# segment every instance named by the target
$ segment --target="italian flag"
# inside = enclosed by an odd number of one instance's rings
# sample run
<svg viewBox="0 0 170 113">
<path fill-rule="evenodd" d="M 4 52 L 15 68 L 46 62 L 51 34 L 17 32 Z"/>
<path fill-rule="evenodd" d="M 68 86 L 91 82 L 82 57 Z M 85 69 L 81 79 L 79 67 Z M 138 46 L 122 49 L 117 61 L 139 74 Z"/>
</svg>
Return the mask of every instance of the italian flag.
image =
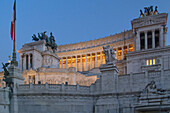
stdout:
<svg viewBox="0 0 170 113">
<path fill-rule="evenodd" d="M 11 38 L 13 41 L 14 28 L 14 26 L 16 18 L 16 0 L 14 1 L 13 10 L 13 15 L 11 23 L 11 30 L 10 35 L 11 33 Z"/>
</svg>

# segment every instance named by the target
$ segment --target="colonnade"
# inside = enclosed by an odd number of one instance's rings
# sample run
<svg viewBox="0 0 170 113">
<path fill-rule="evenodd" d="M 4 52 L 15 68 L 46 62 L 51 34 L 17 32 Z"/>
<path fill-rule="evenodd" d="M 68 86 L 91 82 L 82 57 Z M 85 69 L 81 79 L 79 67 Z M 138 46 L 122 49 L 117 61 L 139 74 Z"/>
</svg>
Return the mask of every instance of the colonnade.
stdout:
<svg viewBox="0 0 170 113">
<path fill-rule="evenodd" d="M 137 31 L 136 49 L 138 50 L 147 49 L 159 47 L 163 47 L 163 27 L 159 28 L 161 29 L 155 29 L 143 31 L 139 32 L 141 31 Z"/>
<path fill-rule="evenodd" d="M 27 70 L 31 69 L 33 66 L 33 55 L 31 54 L 28 54 L 20 56 L 22 57 L 22 71 L 26 69 Z"/>
<path fill-rule="evenodd" d="M 64 68 L 75 67 L 76 69 L 76 71 L 88 71 L 92 69 L 92 68 L 96 68 L 100 66 L 101 64 L 105 64 L 105 56 L 103 52 L 104 51 L 100 51 L 98 52 L 87 53 L 85 54 L 72 55 L 61 57 L 60 55 L 61 60 L 60 61 L 60 68 Z M 121 47 L 113 48 L 114 51 L 115 49 L 115 59 L 122 60 L 124 59 L 125 54 L 127 54 L 127 51 L 133 51 L 133 44 L 129 44 L 129 45 Z"/>
</svg>

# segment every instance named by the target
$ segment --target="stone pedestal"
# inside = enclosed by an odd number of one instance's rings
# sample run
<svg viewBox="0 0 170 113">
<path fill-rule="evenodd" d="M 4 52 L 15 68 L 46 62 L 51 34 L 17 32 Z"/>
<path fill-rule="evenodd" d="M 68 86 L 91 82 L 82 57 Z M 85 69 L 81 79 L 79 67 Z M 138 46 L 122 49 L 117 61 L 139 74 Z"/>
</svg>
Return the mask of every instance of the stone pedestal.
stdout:
<svg viewBox="0 0 170 113">
<path fill-rule="evenodd" d="M 18 113 L 18 108 L 17 93 L 17 88 L 18 84 L 23 84 L 24 77 L 23 79 L 22 75 L 21 70 L 17 67 L 13 65 L 12 65 L 8 68 L 9 74 L 8 80 L 9 78 L 12 82 L 11 88 L 12 86 L 11 91 L 11 96 L 10 100 L 11 98 L 10 105 L 10 113 Z"/>
<path fill-rule="evenodd" d="M 60 68 L 59 65 L 60 58 L 54 53 L 50 51 L 46 51 L 42 52 L 42 57 L 43 55 L 42 60 L 42 67 L 49 68 Z"/>
<path fill-rule="evenodd" d="M 115 66 L 113 62 L 109 62 L 109 63 L 102 65 L 101 64 L 100 70 L 102 74 L 101 79 L 100 77 L 101 81 L 101 91 L 104 92 L 117 92 L 118 78 L 118 74 L 117 76 L 118 70 L 116 66 Z"/>
</svg>

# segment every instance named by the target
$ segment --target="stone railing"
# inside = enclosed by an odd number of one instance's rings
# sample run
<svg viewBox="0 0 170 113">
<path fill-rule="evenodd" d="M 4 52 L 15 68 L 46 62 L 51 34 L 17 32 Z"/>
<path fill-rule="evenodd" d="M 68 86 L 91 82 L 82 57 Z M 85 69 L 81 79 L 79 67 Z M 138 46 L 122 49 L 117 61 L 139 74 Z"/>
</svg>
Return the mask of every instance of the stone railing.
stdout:
<svg viewBox="0 0 170 113">
<path fill-rule="evenodd" d="M 40 93 L 51 92 L 62 93 L 66 92 L 64 93 L 79 93 L 77 92 L 84 93 L 90 93 L 91 89 L 89 86 L 81 86 L 77 84 L 78 85 L 73 85 L 57 84 L 47 84 L 49 83 L 43 84 L 34 84 L 30 83 L 32 84 L 26 84 L 18 85 L 18 92 L 21 93 L 30 93 L 28 92 L 35 93 Z"/>
<path fill-rule="evenodd" d="M 118 78 L 115 77 L 115 83 L 112 84 L 114 84 L 118 83 L 118 87 L 117 85 L 118 91 L 119 93 L 130 92 L 138 92 L 143 91 L 146 86 L 152 81 L 154 80 L 156 83 L 156 84 L 160 85 L 161 83 L 161 87 L 164 88 L 170 89 L 170 87 L 169 83 L 170 79 L 168 76 L 170 76 L 170 70 L 162 70 L 160 71 L 147 71 L 139 73 L 132 73 L 125 75 L 118 76 Z M 69 94 L 67 93 L 76 94 L 90 94 L 101 93 L 101 82 L 99 78 L 93 85 L 89 86 L 81 86 L 77 84 L 78 85 L 74 85 L 56 84 L 47 84 L 49 83 L 43 84 L 38 84 L 20 85 L 18 87 L 18 92 L 21 93 L 60 93 Z M 110 92 L 114 93 L 117 92 L 113 90 Z"/>
</svg>

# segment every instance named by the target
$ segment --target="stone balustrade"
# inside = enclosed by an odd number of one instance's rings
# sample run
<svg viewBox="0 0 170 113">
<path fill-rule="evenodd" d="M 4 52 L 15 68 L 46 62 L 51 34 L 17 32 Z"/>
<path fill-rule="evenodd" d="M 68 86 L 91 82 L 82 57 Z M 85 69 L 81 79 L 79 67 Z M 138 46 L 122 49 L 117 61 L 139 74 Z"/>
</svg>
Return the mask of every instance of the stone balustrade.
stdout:
<svg viewBox="0 0 170 113">
<path fill-rule="evenodd" d="M 143 90 L 148 83 L 152 81 L 153 78 L 156 78 L 154 79 L 157 84 L 157 85 L 162 84 L 161 88 L 166 88 L 170 89 L 170 87 L 166 84 L 168 84 L 166 79 L 170 79 L 168 77 L 168 73 L 170 73 L 170 70 L 161 70 L 159 71 L 147 71 L 139 73 L 132 73 L 125 75 L 118 76 L 118 78 L 114 84 L 118 83 L 118 91 L 119 93 L 130 92 L 139 92 Z M 101 93 L 100 84 L 100 79 L 98 79 L 95 83 L 90 86 L 80 86 L 79 84 L 75 85 L 67 85 L 63 83 L 61 84 L 47 84 L 49 83 L 43 84 L 30 84 L 20 85 L 18 86 L 18 90 L 20 94 L 25 93 L 45 93 L 49 92 L 60 93 L 64 93 L 81 94 L 88 94 L 86 93 L 92 94 L 96 94 Z M 115 91 L 110 91 L 110 93 L 118 93 Z M 161 75 L 165 74 L 164 75 L 164 76 Z"/>
<path fill-rule="evenodd" d="M 63 92 L 68 93 L 72 92 L 70 93 L 75 93 L 79 92 L 84 93 L 90 93 L 90 87 L 88 86 L 81 86 L 77 84 L 78 85 L 67 85 L 63 83 L 64 84 L 47 84 L 49 83 L 43 84 L 34 84 L 30 83 L 32 84 L 27 85 L 29 84 L 22 85 L 18 85 L 18 89 L 19 93 L 25 93 L 32 92 L 30 93 L 49 92 L 54 92 L 58 93 Z"/>
</svg>

